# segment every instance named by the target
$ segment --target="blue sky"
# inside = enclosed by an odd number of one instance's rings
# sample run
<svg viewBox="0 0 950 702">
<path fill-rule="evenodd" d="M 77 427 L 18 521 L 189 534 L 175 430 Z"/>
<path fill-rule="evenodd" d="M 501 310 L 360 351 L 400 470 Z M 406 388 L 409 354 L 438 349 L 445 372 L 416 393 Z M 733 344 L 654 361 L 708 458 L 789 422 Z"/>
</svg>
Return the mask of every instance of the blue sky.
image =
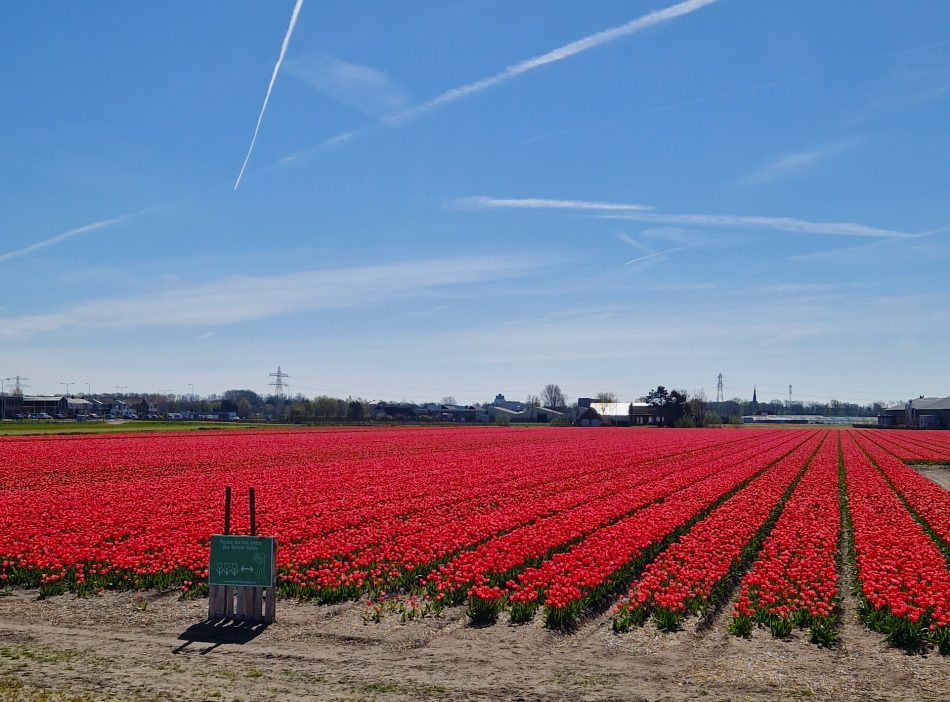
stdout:
<svg viewBox="0 0 950 702">
<path fill-rule="evenodd" d="M 733 0 L 556 2 L 302 2 L 240 185 L 235 188 L 296 3 L 288 2 L 22 3 L 8 8 L 0 32 L 4 187 L 0 191 L 0 376 L 27 375 L 33 392 L 92 389 L 213 393 L 240 386 L 262 391 L 278 363 L 290 374 L 291 392 L 394 399 L 484 401 L 501 392 L 518 400 L 554 381 L 572 398 L 609 390 L 631 400 L 658 384 L 715 394 L 716 374 L 724 373 L 727 396 L 781 398 L 792 383 L 795 399 L 871 401 L 950 393 L 946 356 L 950 340 L 950 210 L 950 5 L 939 0 L 898 3 L 881 0 Z"/>
</svg>

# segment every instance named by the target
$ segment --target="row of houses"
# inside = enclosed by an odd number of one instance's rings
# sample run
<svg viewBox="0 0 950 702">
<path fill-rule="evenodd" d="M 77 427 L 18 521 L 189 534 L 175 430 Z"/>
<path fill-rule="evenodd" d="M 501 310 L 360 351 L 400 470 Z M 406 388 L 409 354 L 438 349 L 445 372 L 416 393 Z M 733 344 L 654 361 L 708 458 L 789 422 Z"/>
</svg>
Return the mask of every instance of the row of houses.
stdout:
<svg viewBox="0 0 950 702">
<path fill-rule="evenodd" d="M 124 418 L 133 417 L 149 418 L 158 416 L 158 410 L 155 404 L 145 398 L 78 397 L 59 395 L 50 396 L 40 395 L 3 395 L 0 399 L 0 419 L 20 419 L 30 417 L 69 419 L 100 418 Z"/>
<path fill-rule="evenodd" d="M 417 405 L 410 403 L 378 403 L 370 405 L 371 419 L 387 421 L 417 421 L 422 420 L 465 423 L 569 423 L 587 427 L 610 426 L 644 426 L 658 423 L 654 406 L 641 402 L 598 402 L 591 398 L 579 398 L 576 408 L 553 408 L 506 401 L 500 394 L 492 405 L 455 405 L 432 403 Z"/>
<path fill-rule="evenodd" d="M 391 403 L 381 402 L 370 406 L 371 417 L 376 420 L 393 421 L 417 421 L 421 420 L 464 423 L 496 423 L 501 416 L 507 423 L 547 423 L 569 417 L 566 410 L 525 405 L 521 403 L 511 403 L 521 405 L 521 409 L 513 409 L 506 406 L 486 405 L 457 405 L 434 403 L 418 405 L 407 403 Z"/>
</svg>

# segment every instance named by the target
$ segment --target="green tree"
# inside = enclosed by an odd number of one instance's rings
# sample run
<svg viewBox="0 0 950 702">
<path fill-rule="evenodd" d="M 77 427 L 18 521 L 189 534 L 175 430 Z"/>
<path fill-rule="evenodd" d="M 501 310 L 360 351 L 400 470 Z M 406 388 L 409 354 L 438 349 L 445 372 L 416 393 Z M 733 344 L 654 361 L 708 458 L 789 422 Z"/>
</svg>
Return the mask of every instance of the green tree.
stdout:
<svg viewBox="0 0 950 702">
<path fill-rule="evenodd" d="M 349 400 L 347 407 L 347 419 L 351 421 L 358 421 L 363 419 L 364 415 L 364 408 L 363 403 L 357 400 Z"/>
<path fill-rule="evenodd" d="M 687 412 L 688 395 L 685 391 L 675 390 L 668 392 L 664 386 L 658 386 L 645 396 L 648 403 L 654 407 L 654 413 L 655 421 L 666 426 L 674 426 Z"/>
</svg>

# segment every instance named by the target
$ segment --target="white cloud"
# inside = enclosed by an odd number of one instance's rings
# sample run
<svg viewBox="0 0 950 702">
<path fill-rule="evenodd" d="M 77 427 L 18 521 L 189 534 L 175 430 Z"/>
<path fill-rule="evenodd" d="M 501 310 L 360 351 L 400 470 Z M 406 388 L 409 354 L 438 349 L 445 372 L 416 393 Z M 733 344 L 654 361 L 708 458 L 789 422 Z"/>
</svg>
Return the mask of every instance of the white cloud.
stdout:
<svg viewBox="0 0 950 702">
<path fill-rule="evenodd" d="M 887 230 L 851 222 L 815 222 L 793 218 L 737 215 L 631 213 L 629 214 L 609 215 L 605 217 L 648 222 L 696 226 L 756 229 L 765 229 L 795 233 L 887 238 L 910 238 L 912 234 L 894 230 Z"/>
<path fill-rule="evenodd" d="M 900 231 L 888 230 L 850 222 L 814 222 L 795 218 L 739 215 L 697 214 L 670 214 L 638 211 L 644 208 L 639 205 L 567 200 L 525 199 L 507 199 L 479 196 L 462 198 L 455 201 L 463 206 L 487 209 L 502 208 L 599 210 L 617 213 L 600 215 L 605 218 L 665 224 L 707 227 L 723 227 L 753 229 L 766 229 L 786 232 L 865 237 L 890 238 L 912 238 L 916 235 Z"/>
<path fill-rule="evenodd" d="M 505 256 L 476 256 L 419 260 L 399 263 L 349 268 L 324 269 L 272 276 L 237 276 L 212 282 L 178 286 L 148 296 L 88 300 L 54 313 L 0 318 L 0 338 L 28 337 L 38 333 L 71 328 L 108 329 L 128 329 L 150 327 L 215 327 L 310 310 L 358 306 L 394 296 L 436 288 L 518 278 L 555 262 L 554 257 L 542 253 Z"/>
<path fill-rule="evenodd" d="M 809 169 L 830 157 L 855 147 L 860 143 L 860 139 L 845 139 L 825 147 L 786 154 L 755 171 L 738 179 L 737 184 L 748 186 L 762 185 Z"/>
<path fill-rule="evenodd" d="M 593 201 L 555 199 L 535 198 L 498 198 L 482 196 L 460 198 L 455 201 L 460 208 L 467 209 L 501 208 L 516 209 L 557 209 L 620 212 L 647 210 L 652 208 L 644 205 Z"/>
<path fill-rule="evenodd" d="M 403 90 L 383 72 L 371 67 L 347 62 L 326 54 L 312 53 L 287 62 L 287 71 L 323 93 L 374 118 L 383 119 L 404 110 L 408 98 Z"/>
</svg>

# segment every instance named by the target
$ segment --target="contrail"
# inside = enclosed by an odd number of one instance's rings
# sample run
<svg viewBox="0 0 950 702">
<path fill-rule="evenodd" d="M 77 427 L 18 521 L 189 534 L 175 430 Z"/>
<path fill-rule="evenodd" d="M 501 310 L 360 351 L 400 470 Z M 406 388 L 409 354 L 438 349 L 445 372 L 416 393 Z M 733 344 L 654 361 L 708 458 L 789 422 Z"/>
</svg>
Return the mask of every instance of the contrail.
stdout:
<svg viewBox="0 0 950 702">
<path fill-rule="evenodd" d="M 566 44 L 538 56 L 526 59 L 509 66 L 489 77 L 450 89 L 426 101 L 383 120 L 329 138 L 319 145 L 283 158 L 273 165 L 285 165 L 309 156 L 315 152 L 348 140 L 357 135 L 385 125 L 398 127 L 444 105 L 486 90 L 537 68 L 566 59 L 586 51 L 695 11 L 714 3 L 718 0 L 686 0 L 670 7 L 654 11 L 621 25 L 609 28 Z"/>
<path fill-rule="evenodd" d="M 686 0 L 670 7 L 654 11 L 621 25 L 616 26 L 579 39 L 535 57 L 529 58 L 512 65 L 489 77 L 475 82 L 453 88 L 421 104 L 411 108 L 387 120 L 392 123 L 405 122 L 431 110 L 446 104 L 493 87 L 539 67 L 565 59 L 672 19 L 688 14 L 713 3 L 718 0 Z"/>
<path fill-rule="evenodd" d="M 0 263 L 17 257 L 26 255 L 69 239 L 83 234 L 105 228 L 123 222 L 134 215 L 124 215 L 111 219 L 103 220 L 72 229 L 50 238 L 33 244 L 18 250 L 11 251 L 0 255 Z"/>
<path fill-rule="evenodd" d="M 622 265 L 628 265 L 645 260 L 690 248 L 693 246 L 682 246 L 666 250 L 639 257 L 626 262 Z"/>
<path fill-rule="evenodd" d="M 233 188 L 235 192 L 240 183 L 252 153 L 269 99 L 281 65 L 283 60 L 301 8 L 304 0 L 296 0 L 288 28 L 283 40 L 278 58 L 275 64 L 260 112 L 249 148 Z"/>
</svg>

